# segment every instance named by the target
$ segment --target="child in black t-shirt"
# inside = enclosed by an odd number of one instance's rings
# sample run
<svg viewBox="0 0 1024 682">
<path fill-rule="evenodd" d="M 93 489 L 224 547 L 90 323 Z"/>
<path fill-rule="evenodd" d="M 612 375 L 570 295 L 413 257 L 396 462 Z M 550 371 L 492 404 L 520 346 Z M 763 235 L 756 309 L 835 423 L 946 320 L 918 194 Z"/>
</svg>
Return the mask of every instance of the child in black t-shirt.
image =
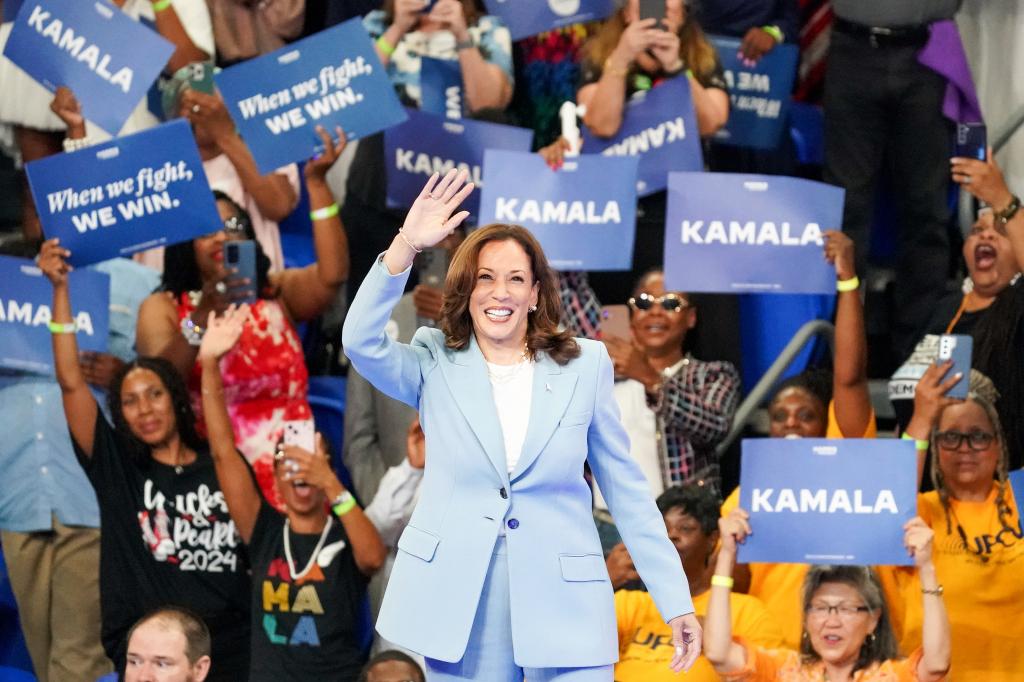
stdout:
<svg viewBox="0 0 1024 682">
<path fill-rule="evenodd" d="M 280 515 L 261 495 L 252 473 L 237 447 L 225 401 L 218 360 L 235 345 L 248 315 L 248 306 L 230 307 L 220 318 L 211 316 L 199 350 L 199 361 L 202 367 L 202 398 L 212 455 L 231 517 L 250 553 L 253 575 L 252 602 L 252 663 L 249 682 L 277 682 L 288 679 L 356 680 L 365 657 L 357 637 L 357 625 L 368 579 L 383 563 L 387 552 L 374 526 L 334 475 L 319 436 L 315 454 L 298 447 L 284 447 L 275 459 L 275 481 L 287 512 Z"/>
<path fill-rule="evenodd" d="M 114 378 L 108 397 L 113 427 L 105 420 L 81 371 L 67 279 L 69 254 L 54 238 L 43 245 L 38 264 L 53 286 L 52 333 L 54 359 L 64 408 L 76 454 L 96 492 L 101 514 L 100 590 L 102 613 L 102 638 L 105 651 L 121 672 L 126 664 L 126 636 L 130 626 L 146 613 L 167 605 L 188 607 L 203 617 L 211 631 L 214 662 L 208 680 L 234 682 L 244 678 L 249 662 L 249 626 L 246 597 L 249 586 L 248 567 L 221 493 L 207 446 L 195 432 L 195 421 L 184 382 L 167 360 L 140 357 L 123 368 Z"/>
</svg>

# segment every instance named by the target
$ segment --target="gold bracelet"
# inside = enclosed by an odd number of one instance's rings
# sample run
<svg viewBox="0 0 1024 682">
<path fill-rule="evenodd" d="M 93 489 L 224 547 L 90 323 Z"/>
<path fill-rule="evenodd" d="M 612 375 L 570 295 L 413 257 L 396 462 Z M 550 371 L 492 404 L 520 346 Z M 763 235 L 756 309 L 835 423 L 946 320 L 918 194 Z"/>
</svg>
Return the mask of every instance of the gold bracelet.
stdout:
<svg viewBox="0 0 1024 682">
<path fill-rule="evenodd" d="M 856 276 L 846 280 L 837 280 L 836 287 L 838 292 L 842 293 L 847 292 L 854 291 L 859 288 L 860 284 L 859 278 Z"/>
<path fill-rule="evenodd" d="M 940 583 L 936 588 L 932 589 L 927 589 L 922 586 L 921 591 L 923 594 L 928 595 L 941 596 L 945 592 L 943 587 Z"/>
<path fill-rule="evenodd" d="M 422 253 L 422 249 L 415 246 L 407 237 L 404 232 L 404 226 L 398 230 L 398 235 L 405 243 L 405 244 L 417 254 Z"/>
</svg>

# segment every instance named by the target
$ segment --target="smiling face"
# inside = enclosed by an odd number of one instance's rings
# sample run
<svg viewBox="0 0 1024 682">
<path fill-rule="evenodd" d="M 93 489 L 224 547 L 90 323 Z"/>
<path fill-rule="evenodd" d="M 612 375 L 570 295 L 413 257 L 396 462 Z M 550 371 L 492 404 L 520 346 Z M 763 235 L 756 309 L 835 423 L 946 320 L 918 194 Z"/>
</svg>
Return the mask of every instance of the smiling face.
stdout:
<svg viewBox="0 0 1024 682">
<path fill-rule="evenodd" d="M 646 311 L 632 305 L 630 322 L 634 337 L 648 356 L 659 357 L 677 354 L 682 357 L 682 349 L 686 334 L 696 325 L 696 309 L 689 303 L 685 294 L 674 292 L 685 306 L 669 312 L 657 300 L 665 296 L 664 277 L 661 272 L 654 272 L 644 278 L 634 293 L 634 301 L 646 295 L 649 301 L 652 297 L 656 301 Z"/>
<path fill-rule="evenodd" d="M 151 448 L 164 445 L 177 435 L 177 422 L 171 393 L 157 374 L 151 370 L 137 367 L 128 372 L 125 376 L 120 389 L 120 408 L 131 433 Z"/>
<path fill-rule="evenodd" d="M 827 426 L 826 406 L 806 389 L 792 386 L 779 392 L 769 405 L 770 437 L 776 438 L 797 437 L 825 437 Z"/>
<path fill-rule="evenodd" d="M 524 348 L 529 321 L 529 307 L 537 305 L 539 297 L 539 283 L 534 277 L 529 256 L 520 244 L 514 239 L 489 241 L 481 247 L 477 258 L 476 279 L 469 303 L 469 312 L 478 343 L 504 349 Z"/>
<path fill-rule="evenodd" d="M 869 634 L 873 633 L 878 624 L 880 613 L 862 609 L 866 606 L 863 596 L 851 585 L 843 582 L 824 582 L 813 594 L 806 616 L 806 629 L 812 648 L 824 662 L 835 665 L 849 664 L 856 660 Z M 835 609 L 828 610 L 829 605 Z"/>
<path fill-rule="evenodd" d="M 971 449 L 967 439 L 963 439 L 958 448 L 952 449 L 944 445 L 940 437 L 938 451 L 938 466 L 954 497 L 958 497 L 964 493 L 987 494 L 992 485 L 999 459 L 1001 445 L 998 438 L 992 438 L 987 447 L 980 450 Z M 984 409 L 971 399 L 966 401 L 946 407 L 941 414 L 938 425 L 938 432 L 952 431 L 967 434 L 976 432 L 995 435 L 995 429 Z"/>
<path fill-rule="evenodd" d="M 998 233 L 995 228 L 993 214 L 989 210 L 979 216 L 964 243 L 962 252 L 976 292 L 987 297 L 994 297 L 1009 285 L 1010 281 L 1019 270 L 1011 243 L 1007 237 Z"/>
</svg>

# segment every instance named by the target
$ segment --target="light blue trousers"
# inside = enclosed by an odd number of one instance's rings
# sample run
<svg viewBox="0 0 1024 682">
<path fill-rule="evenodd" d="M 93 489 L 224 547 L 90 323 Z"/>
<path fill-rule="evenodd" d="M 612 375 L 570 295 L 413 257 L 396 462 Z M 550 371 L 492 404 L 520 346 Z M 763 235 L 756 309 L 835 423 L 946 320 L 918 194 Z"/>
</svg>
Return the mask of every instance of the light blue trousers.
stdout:
<svg viewBox="0 0 1024 682">
<path fill-rule="evenodd" d="M 460 661 L 452 663 L 426 658 L 428 682 L 450 682 L 472 680 L 487 682 L 554 682 L 613 682 L 613 665 L 578 668 L 522 668 L 516 665 L 513 656 L 508 569 L 505 538 L 499 536 L 493 553 L 465 654 Z"/>
</svg>

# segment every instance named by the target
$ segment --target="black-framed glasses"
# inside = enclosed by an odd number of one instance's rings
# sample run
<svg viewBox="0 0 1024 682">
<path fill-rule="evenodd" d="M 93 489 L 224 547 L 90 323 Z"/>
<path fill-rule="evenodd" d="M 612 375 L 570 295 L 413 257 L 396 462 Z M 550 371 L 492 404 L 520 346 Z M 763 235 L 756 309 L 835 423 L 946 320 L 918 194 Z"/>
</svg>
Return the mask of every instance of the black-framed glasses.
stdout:
<svg viewBox="0 0 1024 682">
<path fill-rule="evenodd" d="M 672 292 L 656 297 L 646 293 L 642 293 L 636 297 L 631 297 L 627 302 L 630 307 L 638 311 L 649 311 L 656 305 L 660 305 L 665 312 L 672 313 L 679 312 L 685 309 L 691 305 L 686 299 Z"/>
<path fill-rule="evenodd" d="M 967 441 L 969 449 L 975 451 L 982 451 L 988 448 L 992 444 L 996 437 L 993 433 L 986 432 L 980 429 L 973 429 L 966 433 L 958 431 L 942 431 L 936 433 L 936 439 L 939 446 L 944 449 L 951 450 L 959 450 L 964 441 Z"/>
<path fill-rule="evenodd" d="M 872 610 L 866 606 L 858 606 L 844 603 L 836 604 L 829 604 L 823 602 L 819 603 L 813 603 L 807 607 L 808 616 L 820 618 L 825 618 L 834 612 L 842 619 L 847 620 L 853 619 L 863 613 L 868 613 Z"/>
</svg>

